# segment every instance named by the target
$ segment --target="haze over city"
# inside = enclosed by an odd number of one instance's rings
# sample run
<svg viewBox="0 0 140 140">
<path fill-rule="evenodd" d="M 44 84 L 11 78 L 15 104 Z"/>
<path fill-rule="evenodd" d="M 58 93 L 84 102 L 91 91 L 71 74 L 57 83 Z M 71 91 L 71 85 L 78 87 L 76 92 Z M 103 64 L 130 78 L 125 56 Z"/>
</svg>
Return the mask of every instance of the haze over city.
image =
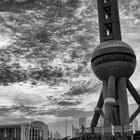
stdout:
<svg viewBox="0 0 140 140">
<path fill-rule="evenodd" d="M 55 21 L 47 21 L 49 20 L 44 18 L 46 13 L 43 10 L 37 11 L 30 9 L 25 10 L 24 13 L 20 13 L 5 11 L 0 13 L 0 43 L 0 86 L 0 123 L 12 123 L 39 120 L 45 122 L 54 133 L 57 129 L 65 137 L 65 122 L 67 118 L 68 135 L 71 135 L 71 130 L 72 124 L 78 127 L 78 117 L 87 117 L 87 124 L 89 127 L 94 112 L 94 108 L 96 105 L 102 87 L 102 83 L 96 77 L 92 71 L 90 66 L 91 56 L 94 49 L 99 43 L 98 20 L 96 2 L 95 0 L 81 0 L 78 5 L 74 10 L 71 17 L 65 15 L 70 11 L 64 10 L 64 16 L 60 17 Z M 139 93 L 140 91 L 140 33 L 140 0 L 118 0 L 122 35 L 122 40 L 130 45 L 135 51 L 137 59 L 137 64 L 136 69 L 133 75 L 130 79 Z M 32 43 L 31 40 L 35 38 L 35 34 L 38 34 L 44 30 L 47 32 L 45 40 L 38 42 L 39 38 L 35 39 L 33 46 L 28 48 L 28 42 Z M 131 115 L 134 111 L 134 108 L 137 108 L 137 105 L 128 92 L 129 111 Z M 23 42 L 16 37 L 18 36 L 26 36 L 27 39 L 24 38 Z M 26 15 L 30 16 L 25 20 L 30 20 L 19 25 L 18 23 L 22 23 Z M 61 0 L 65 6 L 67 0 Z M 6 75 L 6 70 L 10 73 L 7 77 Z M 36 17 L 38 18 L 36 22 Z M 11 27 L 15 29 L 14 31 Z M 137 118 L 139 121 L 139 116 Z"/>
</svg>

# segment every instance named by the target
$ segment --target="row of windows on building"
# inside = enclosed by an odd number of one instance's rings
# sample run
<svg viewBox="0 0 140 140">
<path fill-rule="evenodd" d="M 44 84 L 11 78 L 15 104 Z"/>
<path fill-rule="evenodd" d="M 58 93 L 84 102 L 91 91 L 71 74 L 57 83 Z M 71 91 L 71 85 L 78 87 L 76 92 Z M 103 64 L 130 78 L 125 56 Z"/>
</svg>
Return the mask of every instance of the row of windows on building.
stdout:
<svg viewBox="0 0 140 140">
<path fill-rule="evenodd" d="M 0 128 L 0 140 L 19 140 L 23 139 L 21 137 L 21 128 Z M 29 129 L 25 129 L 24 136 L 25 136 L 27 140 L 43 140 L 43 130 L 32 128 L 31 129 L 27 130 Z"/>
</svg>

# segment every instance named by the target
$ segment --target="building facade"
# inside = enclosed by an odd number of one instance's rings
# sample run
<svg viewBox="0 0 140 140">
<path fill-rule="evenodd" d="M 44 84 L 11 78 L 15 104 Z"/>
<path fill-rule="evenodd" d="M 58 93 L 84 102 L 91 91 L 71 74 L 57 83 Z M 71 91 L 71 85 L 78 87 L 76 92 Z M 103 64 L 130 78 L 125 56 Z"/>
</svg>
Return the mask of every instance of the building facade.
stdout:
<svg viewBox="0 0 140 140">
<path fill-rule="evenodd" d="M 49 133 L 48 126 L 44 123 L 40 121 L 33 121 L 35 122 L 27 123 L 11 124 L 6 124 L 0 125 L 0 140 L 47 140 L 49 136 Z"/>
</svg>

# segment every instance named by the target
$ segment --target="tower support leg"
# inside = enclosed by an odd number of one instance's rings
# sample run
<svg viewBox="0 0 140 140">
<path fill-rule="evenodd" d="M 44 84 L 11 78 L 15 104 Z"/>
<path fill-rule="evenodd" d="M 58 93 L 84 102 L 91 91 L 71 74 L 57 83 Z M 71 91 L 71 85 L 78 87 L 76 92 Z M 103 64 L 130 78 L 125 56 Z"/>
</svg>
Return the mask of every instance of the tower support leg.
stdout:
<svg viewBox="0 0 140 140">
<path fill-rule="evenodd" d="M 107 93 L 107 95 L 104 101 L 104 113 L 105 111 L 104 116 L 105 116 L 104 119 L 104 124 L 106 130 L 106 127 L 110 127 L 111 130 L 111 128 L 113 117 L 113 110 L 115 102 L 114 96 L 115 92 L 115 77 L 111 76 L 108 78 Z M 109 135 L 105 132 L 107 131 L 105 130 L 103 138 L 103 140 L 110 140 L 113 138 L 110 136 L 106 136 Z"/>
<path fill-rule="evenodd" d="M 130 127 L 129 126 L 129 116 L 128 101 L 127 95 L 126 82 L 126 78 L 120 78 L 118 81 L 118 90 L 119 102 L 120 120 L 122 126 Z M 123 136 L 122 136 L 124 140 L 128 140 L 128 139 L 123 133 Z"/>
<path fill-rule="evenodd" d="M 96 108 L 95 106 L 94 114 L 91 124 L 92 131 L 94 134 L 94 127 L 96 127 L 100 116 L 100 111 L 96 109 L 102 109 L 104 100 L 104 96 L 106 95 L 107 85 L 107 81 L 103 81 L 103 88 L 98 101 L 97 104 Z"/>
<path fill-rule="evenodd" d="M 120 78 L 118 82 L 118 89 L 119 101 L 120 111 L 120 115 L 121 125 L 129 125 L 129 117 L 128 102 L 127 96 L 126 83 L 126 78 Z"/>
<path fill-rule="evenodd" d="M 127 80 L 127 87 L 132 96 L 135 100 L 138 105 L 140 105 L 140 96 L 130 81 L 131 80 Z"/>
<path fill-rule="evenodd" d="M 118 91 L 118 87 L 117 89 L 118 85 L 118 79 L 116 79 L 115 88 L 115 103 L 113 115 L 114 115 L 113 121 L 114 125 L 118 125 L 122 124 L 120 123 L 120 119 L 119 106 L 119 102 Z"/>
<path fill-rule="evenodd" d="M 103 103 L 103 92 L 101 92 L 97 105 L 94 110 L 94 115 L 92 120 L 91 127 L 92 129 L 97 126 L 98 121 L 100 116 L 100 109 L 102 109 Z"/>
<path fill-rule="evenodd" d="M 104 112 L 105 110 L 105 115 L 104 126 L 111 126 L 112 122 L 113 109 L 115 102 L 114 96 L 115 88 L 115 77 L 111 76 L 110 76 L 108 80 L 107 91 L 107 95 L 104 101 L 104 110 L 105 108 Z"/>
</svg>

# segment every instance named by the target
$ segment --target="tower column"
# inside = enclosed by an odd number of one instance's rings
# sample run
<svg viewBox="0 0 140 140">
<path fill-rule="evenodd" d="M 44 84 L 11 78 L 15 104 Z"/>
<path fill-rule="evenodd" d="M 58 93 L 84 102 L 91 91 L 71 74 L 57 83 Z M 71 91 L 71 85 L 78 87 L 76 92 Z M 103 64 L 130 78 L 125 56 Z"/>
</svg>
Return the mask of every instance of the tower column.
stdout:
<svg viewBox="0 0 140 140">
<path fill-rule="evenodd" d="M 113 110 L 115 102 L 114 96 L 115 88 L 115 78 L 116 77 L 110 76 L 108 80 L 107 93 L 107 95 L 104 101 L 104 113 L 105 117 L 104 122 L 104 126 L 111 126 L 112 122 L 113 114 Z"/>
<path fill-rule="evenodd" d="M 111 130 L 111 128 L 113 117 L 113 110 L 115 102 L 114 96 L 115 92 L 115 77 L 111 76 L 110 75 L 108 79 L 107 90 L 106 95 L 104 101 L 104 133 L 103 140 L 111 140 L 111 138 L 112 137 L 108 136 L 108 130 Z"/>
<path fill-rule="evenodd" d="M 127 96 L 126 83 L 126 78 L 120 78 L 118 82 L 118 88 L 119 102 L 120 118 L 122 126 L 123 125 L 129 125 L 129 117 L 128 102 Z"/>
</svg>

